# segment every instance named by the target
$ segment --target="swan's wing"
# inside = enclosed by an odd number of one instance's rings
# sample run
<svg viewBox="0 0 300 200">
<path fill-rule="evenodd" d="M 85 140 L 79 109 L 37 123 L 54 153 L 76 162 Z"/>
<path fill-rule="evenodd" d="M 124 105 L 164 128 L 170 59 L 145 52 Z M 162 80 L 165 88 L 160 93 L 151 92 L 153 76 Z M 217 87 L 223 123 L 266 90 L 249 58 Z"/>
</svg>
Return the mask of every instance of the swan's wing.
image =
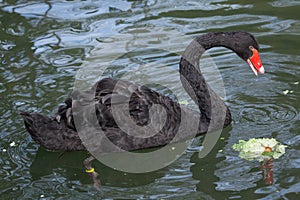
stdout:
<svg viewBox="0 0 300 200">
<path fill-rule="evenodd" d="M 117 80 L 106 78 L 98 82 L 95 86 L 95 95 L 96 97 L 98 110 L 103 114 L 102 119 L 108 122 L 108 121 L 112 122 L 114 119 L 111 113 L 112 106 L 117 105 L 117 108 L 124 108 L 126 112 L 129 108 L 129 113 L 135 124 L 141 126 L 147 125 L 149 122 L 149 111 L 153 104 L 158 104 L 156 103 L 165 104 L 162 100 L 167 101 L 173 101 L 167 97 L 162 98 L 160 94 L 144 86 L 140 86 L 123 80 Z M 114 124 L 109 124 L 112 126 Z"/>
<path fill-rule="evenodd" d="M 97 115 L 98 122 L 102 129 L 106 129 L 112 127 L 118 128 L 118 126 L 114 119 L 119 116 L 113 116 L 112 111 L 112 106 L 117 106 L 117 112 L 125 111 L 129 111 L 130 116 L 135 124 L 141 126 L 147 125 L 149 122 L 149 111 L 152 105 L 155 104 L 169 105 L 171 99 L 160 94 L 144 86 L 140 86 L 123 80 L 116 80 L 108 78 L 105 78 L 96 83 L 90 91 L 75 91 L 73 94 L 73 99 L 68 98 L 65 102 L 65 105 L 61 105 L 58 109 L 56 116 L 56 120 L 60 123 L 65 123 L 70 128 L 76 130 L 74 120 L 73 112 L 75 111 L 80 112 L 80 118 L 92 123 L 94 112 Z"/>
</svg>

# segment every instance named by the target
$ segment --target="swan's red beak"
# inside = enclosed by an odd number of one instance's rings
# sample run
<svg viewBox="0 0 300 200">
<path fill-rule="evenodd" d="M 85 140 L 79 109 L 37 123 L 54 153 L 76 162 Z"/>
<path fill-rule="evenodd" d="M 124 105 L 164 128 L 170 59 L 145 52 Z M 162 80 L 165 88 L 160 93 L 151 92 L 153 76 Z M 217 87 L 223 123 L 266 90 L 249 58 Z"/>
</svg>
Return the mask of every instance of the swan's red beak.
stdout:
<svg viewBox="0 0 300 200">
<path fill-rule="evenodd" d="M 253 54 L 248 60 L 247 58 L 247 62 L 250 67 L 256 76 L 258 76 L 258 72 L 262 74 L 264 74 L 265 71 L 261 61 L 260 56 L 258 50 L 257 50 L 253 47 L 251 46 L 249 47 L 250 49 L 253 53 Z"/>
</svg>

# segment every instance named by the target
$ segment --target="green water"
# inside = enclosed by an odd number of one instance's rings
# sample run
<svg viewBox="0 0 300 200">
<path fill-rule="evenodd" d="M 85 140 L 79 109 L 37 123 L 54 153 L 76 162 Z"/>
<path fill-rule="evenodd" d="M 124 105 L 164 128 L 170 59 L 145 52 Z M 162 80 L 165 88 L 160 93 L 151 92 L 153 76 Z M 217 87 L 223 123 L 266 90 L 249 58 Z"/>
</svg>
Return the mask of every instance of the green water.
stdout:
<svg viewBox="0 0 300 200">
<path fill-rule="evenodd" d="M 300 37 L 300 2 L 295 0 L 264 0 L 256 1 L 222 0 L 190 1 L 184 2 L 179 0 L 157 1 L 121 1 L 10 1 L 1 0 L 0 5 L 0 83 L 0 193 L 1 199 L 169 199 L 191 199 L 298 199 L 300 190 L 300 120 L 298 99 L 300 99 L 300 59 L 299 55 Z M 227 128 L 223 130 L 221 138 L 209 155 L 202 159 L 198 158 L 198 151 L 204 138 L 197 138 L 181 157 L 173 163 L 157 171 L 139 174 L 121 172 L 110 168 L 98 162 L 94 162 L 95 169 L 100 173 L 102 186 L 99 190 L 93 187 L 91 180 L 87 177 L 82 166 L 83 159 L 87 156 L 87 152 L 48 152 L 33 141 L 25 129 L 18 112 L 22 110 L 53 114 L 57 108 L 71 92 L 74 86 L 75 80 L 81 85 L 98 80 L 100 75 L 146 82 L 159 92 L 172 96 L 174 91 L 186 98 L 180 89 L 181 85 L 177 71 L 179 56 L 194 36 L 211 31 L 245 30 L 253 33 L 259 41 L 261 48 L 260 53 L 267 74 L 256 78 L 243 61 L 230 51 L 220 48 L 211 50 L 202 63 L 207 78 L 218 89 L 211 74 L 214 70 L 209 68 L 209 54 L 221 75 L 226 93 L 226 102 L 229 106 L 233 116 L 233 123 Z M 285 155 L 273 163 L 273 184 L 266 183 L 259 163 L 241 160 L 231 146 L 240 139 L 248 139 L 255 137 L 272 137 L 289 146 Z M 168 89 L 156 85 L 162 82 L 168 84 Z M 110 63 L 110 68 L 104 69 L 107 63 Z M 284 90 L 290 90 L 288 94 L 283 94 Z"/>
</svg>

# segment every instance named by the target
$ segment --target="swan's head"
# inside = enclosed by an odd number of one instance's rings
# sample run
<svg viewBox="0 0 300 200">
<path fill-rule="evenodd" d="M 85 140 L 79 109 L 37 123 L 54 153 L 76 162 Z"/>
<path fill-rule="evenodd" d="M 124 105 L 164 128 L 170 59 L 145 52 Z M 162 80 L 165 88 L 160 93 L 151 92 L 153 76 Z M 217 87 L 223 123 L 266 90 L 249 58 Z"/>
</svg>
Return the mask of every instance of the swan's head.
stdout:
<svg viewBox="0 0 300 200">
<path fill-rule="evenodd" d="M 247 62 L 247 63 L 256 76 L 258 75 L 258 72 L 262 74 L 264 74 L 265 71 L 260 58 L 259 51 L 259 46 L 257 41 L 254 36 L 249 33 L 245 32 L 235 32 L 233 37 L 235 41 L 234 44 L 233 50 L 237 53 L 237 55 Z"/>
</svg>

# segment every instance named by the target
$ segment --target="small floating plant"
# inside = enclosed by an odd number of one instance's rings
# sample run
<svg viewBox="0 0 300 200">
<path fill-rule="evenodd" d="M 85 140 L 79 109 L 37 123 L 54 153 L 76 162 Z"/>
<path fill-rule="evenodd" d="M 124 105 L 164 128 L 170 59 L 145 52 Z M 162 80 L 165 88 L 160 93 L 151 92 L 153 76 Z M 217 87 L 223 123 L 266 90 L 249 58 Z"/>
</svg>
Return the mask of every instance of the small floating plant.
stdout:
<svg viewBox="0 0 300 200">
<path fill-rule="evenodd" d="M 239 142 L 238 143 L 233 145 L 232 148 L 237 151 L 239 151 L 239 157 L 248 160 L 257 160 L 261 162 L 262 161 L 272 159 L 277 159 L 285 153 L 285 148 L 288 146 L 283 145 L 279 142 L 273 138 L 261 138 L 257 139 L 253 138 L 247 141 L 243 140 L 239 140 Z"/>
<path fill-rule="evenodd" d="M 239 152 L 239 157 L 249 161 L 256 160 L 260 162 L 261 162 L 261 167 L 263 171 L 264 177 L 266 184 L 273 184 L 273 161 L 274 159 L 278 159 L 280 157 L 285 153 L 285 149 L 287 146 L 282 144 L 275 139 L 273 138 L 259 138 L 257 139 L 253 138 L 247 141 L 243 140 L 241 140 L 232 146 L 233 149 Z"/>
</svg>

